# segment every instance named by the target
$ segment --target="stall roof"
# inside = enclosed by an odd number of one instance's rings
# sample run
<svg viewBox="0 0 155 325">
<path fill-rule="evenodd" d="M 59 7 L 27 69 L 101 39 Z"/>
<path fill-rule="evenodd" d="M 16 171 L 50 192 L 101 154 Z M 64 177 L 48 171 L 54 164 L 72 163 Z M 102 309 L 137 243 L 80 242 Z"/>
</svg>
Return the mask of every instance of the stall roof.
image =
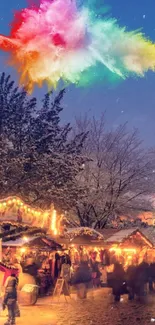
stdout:
<svg viewBox="0 0 155 325">
<path fill-rule="evenodd" d="M 76 228 L 71 228 L 67 229 L 67 232 L 61 236 L 57 238 L 57 240 L 60 244 L 67 245 L 67 246 L 71 244 L 88 246 L 103 246 L 104 244 L 104 238 L 102 234 L 101 236 L 101 233 L 97 231 L 92 228 L 86 227 L 74 227 Z"/>
<path fill-rule="evenodd" d="M 142 229 L 141 230 L 141 231 L 145 236 L 146 237 L 151 241 L 154 247 L 155 247 L 155 227 L 150 226 L 150 227 Z"/>
<path fill-rule="evenodd" d="M 0 220 L 0 224 L 2 228 L 1 230 L 0 237 L 3 241 L 9 242 L 7 241 L 13 241 L 24 237 L 25 236 L 29 238 L 31 238 L 34 236 L 38 236 L 45 235 L 46 231 L 45 229 L 31 226 L 27 225 L 28 224 L 13 222 L 5 221 L 1 222 Z"/>
<path fill-rule="evenodd" d="M 106 240 L 109 243 L 118 242 L 116 243 L 121 243 L 130 236 L 134 234 L 138 231 L 140 231 L 136 228 L 128 228 L 130 229 L 125 229 L 118 231 L 115 233 L 110 237 Z"/>
<path fill-rule="evenodd" d="M 118 229 L 108 228 L 106 229 L 99 229 L 98 232 L 103 236 L 105 241 L 106 241 L 112 236 L 117 233 L 118 233 Z"/>
<path fill-rule="evenodd" d="M 153 246 L 153 243 L 146 233 L 143 232 L 143 230 L 139 230 L 138 228 L 131 228 L 127 229 L 124 229 L 119 231 L 113 235 L 109 238 L 108 238 L 106 242 L 109 244 L 116 243 L 121 244 L 131 236 L 132 236 L 138 233 L 141 234 L 141 235 L 146 243 L 151 247 Z"/>
<path fill-rule="evenodd" d="M 103 235 L 99 232 L 92 228 L 86 227 L 78 227 L 76 228 L 72 228 L 68 229 L 64 236 L 64 238 L 68 238 L 68 239 L 72 240 L 78 237 L 84 236 L 88 236 L 89 237 L 93 240 L 93 239 L 96 240 L 102 240 L 104 239 Z"/>
<path fill-rule="evenodd" d="M 15 240 L 11 240 L 6 242 L 2 242 L 2 246 L 4 246 L 5 248 L 5 246 L 9 247 L 7 246 L 14 247 L 20 247 L 26 244 L 27 243 L 29 243 L 33 241 L 36 237 L 30 237 L 32 238 L 28 238 L 26 241 L 24 238 L 19 238 Z"/>
<path fill-rule="evenodd" d="M 63 247 L 52 239 L 52 238 L 44 236 L 32 236 L 34 237 L 20 238 L 19 238 L 15 240 L 11 240 L 6 242 L 2 242 L 2 246 L 5 247 L 18 247 L 27 246 L 31 246 L 35 248 L 37 247 L 41 248 L 56 249 L 60 249 Z"/>
</svg>

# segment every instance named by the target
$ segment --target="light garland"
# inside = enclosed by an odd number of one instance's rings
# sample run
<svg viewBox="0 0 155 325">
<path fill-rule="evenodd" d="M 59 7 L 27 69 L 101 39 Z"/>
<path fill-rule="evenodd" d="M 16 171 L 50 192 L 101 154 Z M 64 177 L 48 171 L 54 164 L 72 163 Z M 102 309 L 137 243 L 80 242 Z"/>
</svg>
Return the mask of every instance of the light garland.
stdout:
<svg viewBox="0 0 155 325">
<path fill-rule="evenodd" d="M 33 208 L 29 205 L 27 204 L 21 199 L 17 197 L 8 197 L 8 198 L 0 200 L 0 216 L 1 220 L 10 219 L 9 213 L 11 215 L 15 215 L 15 217 L 19 223 L 22 222 L 27 222 L 31 224 L 34 224 L 42 228 L 50 228 L 54 235 L 56 235 L 59 233 L 58 226 L 58 220 L 60 225 L 60 220 L 58 219 L 62 219 L 62 215 L 61 218 L 57 218 L 57 213 L 52 204 L 50 210 L 43 210 L 39 208 Z"/>
<path fill-rule="evenodd" d="M 86 227 L 80 227 L 78 228 L 74 228 L 70 230 L 67 233 L 66 231 L 65 237 L 69 239 L 71 241 L 75 238 L 79 236 L 89 236 L 94 238 L 98 240 L 102 240 L 104 239 L 102 235 L 100 233 L 93 229 Z"/>
<path fill-rule="evenodd" d="M 54 235 L 57 235 L 58 231 L 57 232 L 56 222 L 57 220 L 56 215 L 56 211 L 57 210 L 53 209 L 52 216 L 51 221 L 52 219 L 51 226 L 51 230 L 53 231 Z"/>
<path fill-rule="evenodd" d="M 2 211 L 7 210 L 10 208 L 14 206 L 18 208 L 20 208 L 25 211 L 32 214 L 32 215 L 41 216 L 41 214 L 45 213 L 47 211 L 44 211 L 41 209 L 32 208 L 31 206 L 24 203 L 25 202 L 20 199 L 21 198 L 14 197 L 8 197 L 8 198 L 0 200 L 0 212 L 4 212 Z"/>
</svg>

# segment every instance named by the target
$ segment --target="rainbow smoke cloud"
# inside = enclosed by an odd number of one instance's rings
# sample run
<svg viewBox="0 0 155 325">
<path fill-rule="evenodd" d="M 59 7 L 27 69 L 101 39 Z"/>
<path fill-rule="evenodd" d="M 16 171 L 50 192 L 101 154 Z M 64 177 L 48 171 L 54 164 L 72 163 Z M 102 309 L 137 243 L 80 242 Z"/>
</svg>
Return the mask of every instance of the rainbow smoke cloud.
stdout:
<svg viewBox="0 0 155 325">
<path fill-rule="evenodd" d="M 30 93 L 36 83 L 40 86 L 45 80 L 50 87 L 56 88 L 61 79 L 66 83 L 72 83 L 80 86 L 84 86 L 94 81 L 108 79 L 112 81 L 119 77 L 124 79 L 131 75 L 143 76 L 146 71 L 155 69 L 155 46 L 140 33 L 134 32 L 127 32 L 125 27 L 120 28 L 115 19 L 101 18 L 91 6 L 78 4 L 77 5 L 76 0 L 41 0 L 40 5 L 27 8 L 16 14 L 11 28 L 10 37 L 0 36 L 0 49 L 8 51 L 11 55 L 9 63 L 17 68 L 20 75 L 20 84 L 25 85 Z"/>
</svg>

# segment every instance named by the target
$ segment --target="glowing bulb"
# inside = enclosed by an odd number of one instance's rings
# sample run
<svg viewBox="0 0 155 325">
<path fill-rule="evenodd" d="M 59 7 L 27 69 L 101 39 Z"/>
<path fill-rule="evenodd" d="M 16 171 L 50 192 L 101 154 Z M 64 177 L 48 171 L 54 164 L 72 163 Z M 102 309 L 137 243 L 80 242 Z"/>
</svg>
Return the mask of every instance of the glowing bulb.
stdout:
<svg viewBox="0 0 155 325">
<path fill-rule="evenodd" d="M 26 242 L 28 242 L 28 238 L 25 236 L 24 235 L 23 240 Z"/>
<path fill-rule="evenodd" d="M 53 231 L 54 235 L 57 235 L 56 221 L 56 210 L 53 210 L 52 216 L 51 229 Z"/>
<path fill-rule="evenodd" d="M 26 252 L 26 248 L 22 247 L 20 250 L 21 253 L 25 253 Z"/>
</svg>

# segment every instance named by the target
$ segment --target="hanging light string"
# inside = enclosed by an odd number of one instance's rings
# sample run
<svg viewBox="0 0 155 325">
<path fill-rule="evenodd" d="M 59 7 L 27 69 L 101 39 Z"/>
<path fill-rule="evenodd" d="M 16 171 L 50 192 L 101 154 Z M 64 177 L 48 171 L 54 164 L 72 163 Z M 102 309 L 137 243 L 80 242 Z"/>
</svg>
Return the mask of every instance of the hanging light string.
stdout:
<svg viewBox="0 0 155 325">
<path fill-rule="evenodd" d="M 49 214 L 49 210 L 45 211 L 39 208 L 38 209 L 34 208 L 27 204 L 25 204 L 23 200 L 17 197 L 10 197 L 0 200 L 0 212 L 6 210 L 7 210 L 13 206 L 20 208 L 26 212 L 33 214 L 31 215 L 35 215 L 39 216 L 44 213 L 48 211 Z"/>
<path fill-rule="evenodd" d="M 50 230 L 54 233 L 53 234 L 57 235 L 59 231 L 58 230 L 57 228 L 58 224 L 58 220 L 60 225 L 60 218 L 57 218 L 57 213 L 53 206 L 51 206 L 51 209 L 47 210 L 43 210 L 39 208 L 34 208 L 27 204 L 21 199 L 18 197 L 7 197 L 9 198 L 1 199 L 0 202 L 0 214 L 5 215 L 5 213 L 9 210 L 18 209 L 18 211 L 22 213 L 22 212 L 26 215 L 23 217 L 28 217 L 28 219 L 32 219 L 31 218 L 35 220 L 39 223 L 39 227 L 43 227 L 48 224 L 48 220 L 51 220 L 49 226 Z M 61 219 L 62 221 L 62 217 L 61 215 Z"/>
</svg>

